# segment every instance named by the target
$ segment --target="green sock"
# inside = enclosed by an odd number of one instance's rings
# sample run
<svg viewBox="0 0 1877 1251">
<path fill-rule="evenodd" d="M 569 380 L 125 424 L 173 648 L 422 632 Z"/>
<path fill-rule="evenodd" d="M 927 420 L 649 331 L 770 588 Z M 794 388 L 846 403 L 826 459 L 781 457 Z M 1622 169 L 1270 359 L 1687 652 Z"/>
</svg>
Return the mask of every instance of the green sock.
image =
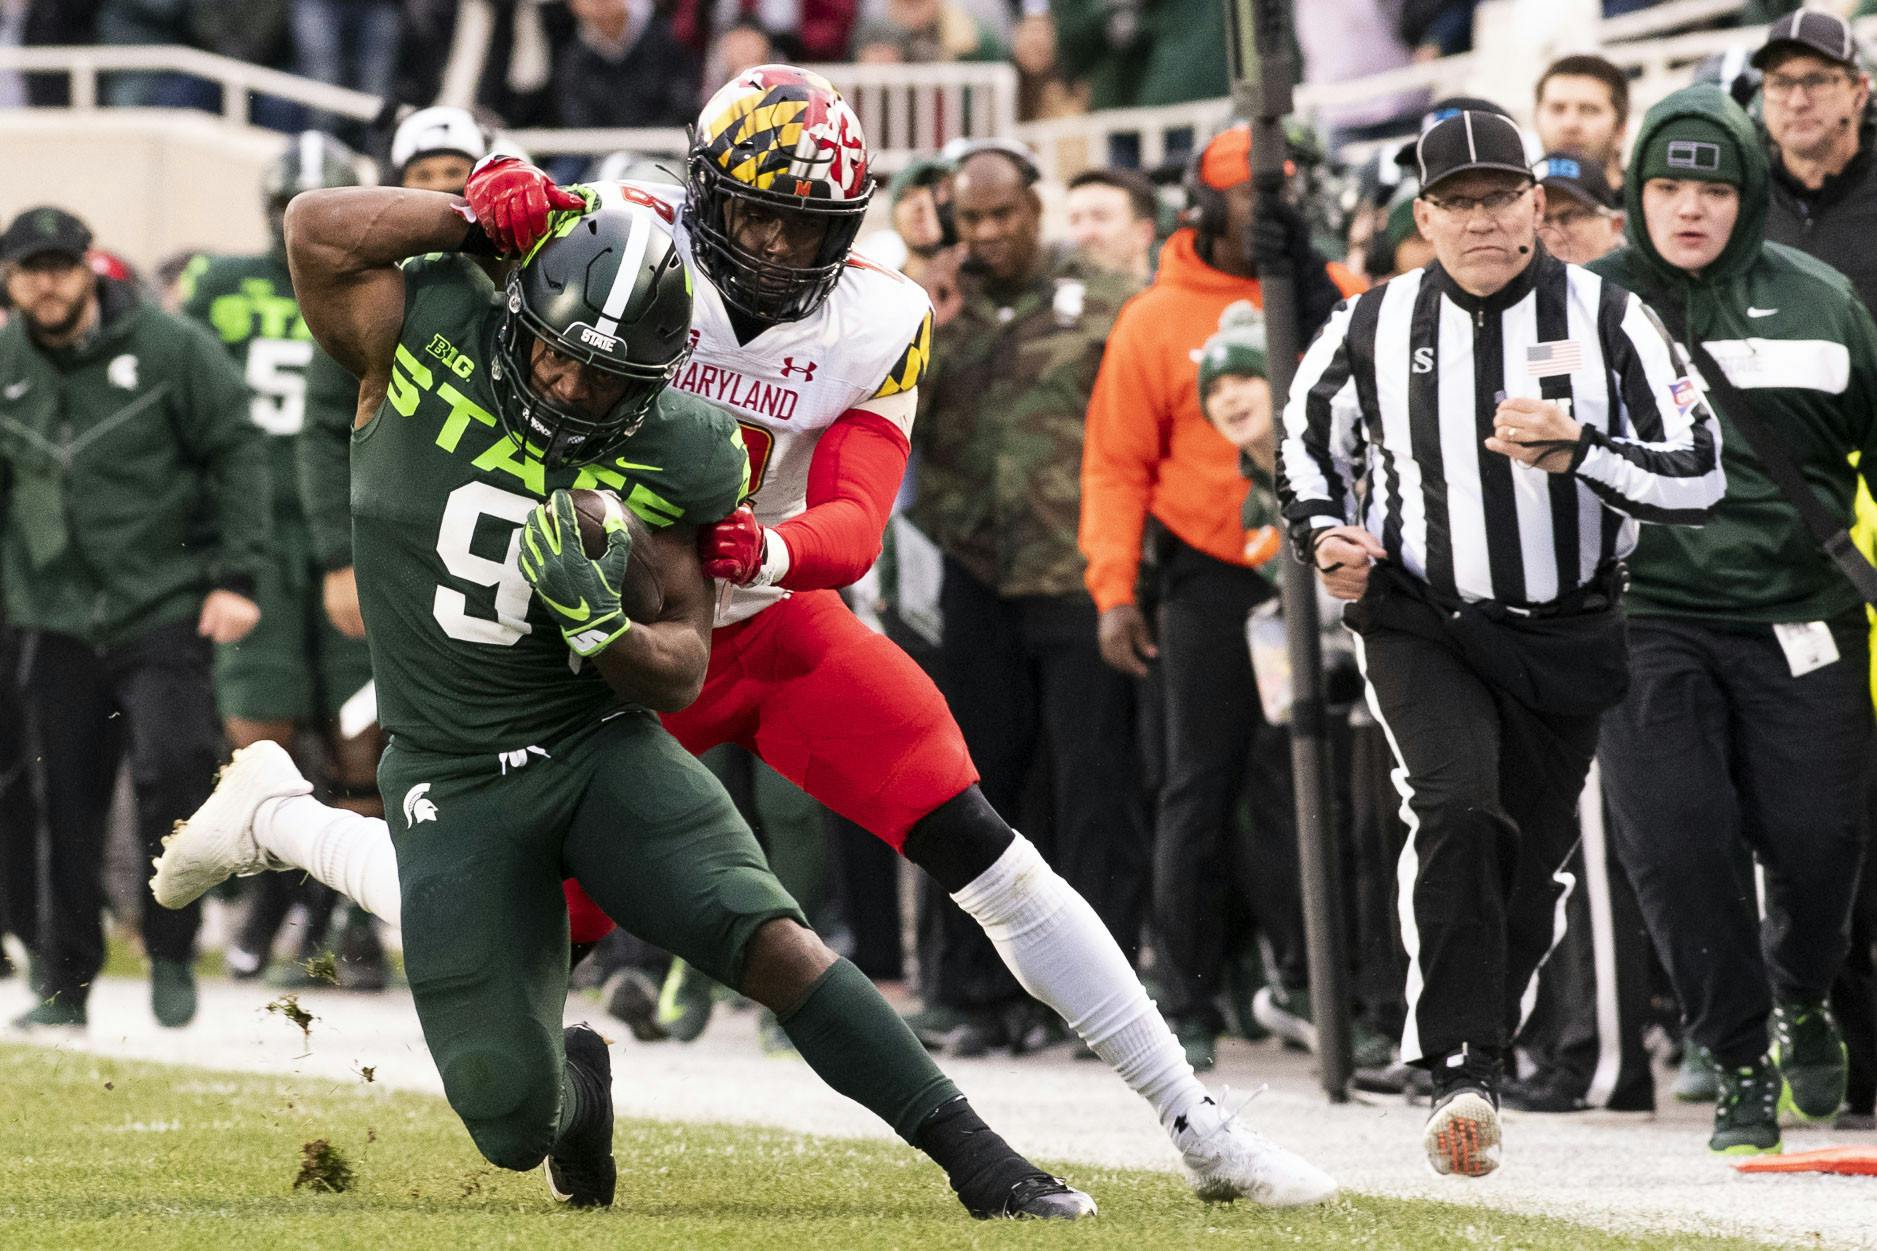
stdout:
<svg viewBox="0 0 1877 1251">
<path fill-rule="evenodd" d="M 938 1068 L 910 1030 L 860 969 L 842 957 L 816 981 L 805 996 L 779 1017 L 780 1024 L 805 1061 L 829 1087 L 870 1109 L 910 1144 L 920 1125 L 941 1105 L 959 1096 L 957 1088 Z"/>
</svg>

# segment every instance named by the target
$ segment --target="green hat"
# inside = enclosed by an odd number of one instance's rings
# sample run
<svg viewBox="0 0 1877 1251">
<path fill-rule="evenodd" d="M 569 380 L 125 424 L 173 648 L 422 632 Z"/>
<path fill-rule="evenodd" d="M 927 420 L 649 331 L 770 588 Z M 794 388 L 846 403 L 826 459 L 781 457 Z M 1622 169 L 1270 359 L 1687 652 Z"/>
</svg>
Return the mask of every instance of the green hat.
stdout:
<svg viewBox="0 0 1877 1251">
<path fill-rule="evenodd" d="M 1745 177 L 1742 157 L 1734 137 L 1721 122 L 1700 116 L 1681 116 L 1672 119 L 1652 133 L 1636 164 L 1635 175 L 1643 181 L 1658 178 L 1709 181 L 1741 185 Z"/>
<path fill-rule="evenodd" d="M 1226 309 L 1221 316 L 1219 329 L 1202 347 L 1198 362 L 1198 391 L 1202 400 L 1214 381 L 1225 375 L 1267 376 L 1267 348 L 1262 317 L 1248 301 L 1239 301 Z"/>
</svg>

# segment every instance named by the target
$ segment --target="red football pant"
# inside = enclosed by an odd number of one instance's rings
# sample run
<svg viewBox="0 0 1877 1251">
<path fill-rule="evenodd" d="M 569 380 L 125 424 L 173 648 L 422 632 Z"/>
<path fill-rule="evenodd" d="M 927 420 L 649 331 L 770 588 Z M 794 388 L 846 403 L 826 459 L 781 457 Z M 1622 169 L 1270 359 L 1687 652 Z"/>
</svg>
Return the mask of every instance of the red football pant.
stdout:
<svg viewBox="0 0 1877 1251">
<path fill-rule="evenodd" d="M 730 741 L 751 751 L 808 794 L 901 851 L 911 826 L 979 780 L 962 736 L 935 684 L 900 648 L 859 621 L 832 590 L 798 592 L 746 620 L 713 632 L 708 672 L 700 696 L 687 709 L 662 717 L 664 726 L 694 755 Z M 597 941 L 613 926 L 571 879 L 566 884 L 574 943 Z"/>
</svg>

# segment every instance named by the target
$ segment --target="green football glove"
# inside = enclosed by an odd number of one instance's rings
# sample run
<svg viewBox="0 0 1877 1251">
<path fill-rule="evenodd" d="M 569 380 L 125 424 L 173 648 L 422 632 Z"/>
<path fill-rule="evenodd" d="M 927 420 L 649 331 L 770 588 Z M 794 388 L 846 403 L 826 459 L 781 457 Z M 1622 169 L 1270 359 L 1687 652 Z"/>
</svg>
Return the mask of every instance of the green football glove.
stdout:
<svg viewBox="0 0 1877 1251">
<path fill-rule="evenodd" d="M 578 520 L 569 491 L 557 490 L 531 513 L 522 530 L 519 565 L 536 596 L 556 619 L 569 649 L 583 658 L 599 654 L 630 629 L 632 623 L 621 611 L 620 589 L 630 556 L 631 538 L 623 511 L 613 501 L 608 503 L 605 522 L 606 550 L 598 559 L 588 558 L 582 548 Z"/>
</svg>

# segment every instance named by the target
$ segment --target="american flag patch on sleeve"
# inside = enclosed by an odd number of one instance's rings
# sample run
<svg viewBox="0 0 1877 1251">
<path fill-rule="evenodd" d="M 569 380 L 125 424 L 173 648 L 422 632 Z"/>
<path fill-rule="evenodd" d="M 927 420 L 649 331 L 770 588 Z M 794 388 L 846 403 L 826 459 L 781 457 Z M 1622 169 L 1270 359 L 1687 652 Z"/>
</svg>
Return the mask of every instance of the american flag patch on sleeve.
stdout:
<svg viewBox="0 0 1877 1251">
<path fill-rule="evenodd" d="M 1526 348 L 1526 368 L 1529 375 L 1535 378 L 1541 378 L 1569 374 L 1581 368 L 1583 363 L 1583 351 L 1581 343 L 1574 339 L 1534 343 Z"/>
</svg>

